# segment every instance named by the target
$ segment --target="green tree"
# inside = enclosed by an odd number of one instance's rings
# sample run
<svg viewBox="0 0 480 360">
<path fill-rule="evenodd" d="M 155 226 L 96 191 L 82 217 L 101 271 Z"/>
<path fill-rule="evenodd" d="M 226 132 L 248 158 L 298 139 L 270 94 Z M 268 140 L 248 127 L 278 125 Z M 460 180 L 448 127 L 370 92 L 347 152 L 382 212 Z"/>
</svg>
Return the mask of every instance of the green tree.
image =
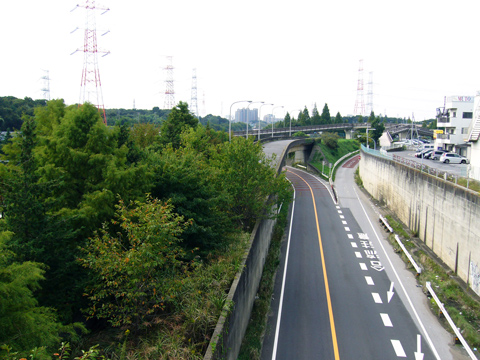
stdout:
<svg viewBox="0 0 480 360">
<path fill-rule="evenodd" d="M 201 145 L 201 139 L 200 142 L 174 150 L 170 147 L 165 148 L 161 154 L 151 154 L 149 167 L 154 171 L 154 185 L 151 191 L 153 197 L 170 201 L 175 208 L 176 213 L 193 222 L 182 234 L 182 245 L 188 250 L 198 248 L 201 255 L 205 257 L 214 250 L 225 249 L 229 239 L 228 234 L 234 230 L 232 219 L 228 214 L 229 200 L 229 195 L 220 187 L 216 181 L 218 170 L 207 161 L 209 157 L 218 156 L 213 150 L 216 146 L 203 143 L 205 147 L 204 153 L 198 151 L 193 147 Z M 194 141 L 193 134 L 189 134 L 189 141 Z"/>
<path fill-rule="evenodd" d="M 74 327 L 83 331 L 85 329 L 77 323 L 73 326 L 63 326 L 58 322 L 56 313 L 53 309 L 39 306 L 33 293 L 40 288 L 40 282 L 44 280 L 45 269 L 43 265 L 35 262 L 14 262 L 15 254 L 9 250 L 9 244 L 13 233 L 1 231 L 0 236 L 0 357 L 3 358 L 8 347 L 9 352 L 18 352 L 19 357 L 24 356 L 32 349 L 36 347 L 44 347 L 52 350 L 60 341 L 62 332 L 71 336 L 75 336 Z M 46 356 L 46 350 L 41 352 Z"/>
<path fill-rule="evenodd" d="M 282 203 L 291 196 L 291 189 L 283 174 L 276 176 L 275 171 L 271 164 L 272 160 L 266 157 L 260 144 L 237 136 L 230 143 L 225 143 L 217 158 L 219 171 L 217 180 L 231 197 L 231 203 L 227 211 L 229 216 L 236 220 L 243 229 L 248 230 L 252 229 L 257 219 L 273 216 L 272 212 L 264 213 L 265 208 L 270 209 L 270 205 Z M 272 194 L 276 194 L 276 197 L 268 197 Z"/>
<path fill-rule="evenodd" d="M 335 133 L 325 132 L 323 133 L 322 133 L 320 138 L 321 138 L 322 143 L 323 143 L 328 147 L 333 150 L 336 150 L 338 147 L 338 142 L 339 136 Z"/>
<path fill-rule="evenodd" d="M 83 250 L 83 257 L 79 260 L 83 266 L 91 270 L 93 275 L 92 284 L 86 289 L 90 305 L 86 312 L 87 318 L 107 319 L 114 327 L 125 326 L 134 331 L 147 327 L 149 322 L 162 311 L 172 310 L 177 302 L 182 300 L 177 297 L 181 290 L 181 281 L 187 266 L 181 259 L 185 257 L 185 253 L 180 244 L 180 235 L 191 223 L 175 213 L 172 204 L 147 197 L 146 203 L 134 202 L 128 207 L 121 201 L 116 207 L 115 219 L 111 221 L 113 227 L 122 229 L 113 236 L 106 225 L 92 238 Z"/>
<path fill-rule="evenodd" d="M 323 108 L 321 116 L 321 120 L 323 124 L 330 124 L 331 122 L 331 118 L 328 106 L 325 102 L 325 104 Z"/>
<path fill-rule="evenodd" d="M 289 113 L 290 112 L 287 112 L 284 119 L 283 127 L 289 127 L 291 122 L 291 117 Z"/>
<path fill-rule="evenodd" d="M 373 129 L 369 132 L 369 136 L 375 141 L 375 146 L 378 147 L 379 145 L 379 140 L 383 133 L 385 129 L 385 126 L 383 122 L 380 117 L 375 117 L 373 110 L 370 117 L 372 120 L 371 124 L 372 128 Z"/>
<path fill-rule="evenodd" d="M 171 144 L 173 148 L 177 149 L 180 145 L 180 136 L 183 131 L 190 127 L 194 127 L 198 124 L 198 120 L 188 109 L 188 104 L 180 101 L 178 105 L 173 108 L 169 114 L 167 119 L 162 125 L 160 132 L 160 142 L 164 145 Z"/>
<path fill-rule="evenodd" d="M 336 124 L 340 124 L 343 123 L 343 119 L 340 113 L 341 112 L 337 112 L 336 116 L 335 117 L 335 122 Z"/>
<path fill-rule="evenodd" d="M 319 113 L 317 107 L 317 105 L 316 102 L 312 111 L 311 124 L 313 125 L 317 125 L 321 124 L 321 117 Z"/>
</svg>

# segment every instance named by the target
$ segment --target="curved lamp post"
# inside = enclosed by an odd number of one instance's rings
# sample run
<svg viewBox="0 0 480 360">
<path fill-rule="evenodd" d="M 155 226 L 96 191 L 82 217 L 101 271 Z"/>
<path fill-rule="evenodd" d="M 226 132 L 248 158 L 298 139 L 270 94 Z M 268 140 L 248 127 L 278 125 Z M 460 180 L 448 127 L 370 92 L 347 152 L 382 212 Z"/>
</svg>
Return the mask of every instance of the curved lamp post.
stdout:
<svg viewBox="0 0 480 360">
<path fill-rule="evenodd" d="M 260 122 L 261 116 L 260 118 L 261 108 L 266 105 L 272 105 L 272 106 L 275 104 L 262 104 L 259 108 L 259 112 L 258 127 L 258 141 L 260 141 Z"/>
<path fill-rule="evenodd" d="M 246 137 L 248 140 L 248 125 L 249 111 L 247 111 L 247 122 Z M 259 103 L 263 104 L 265 102 L 263 101 L 254 101 L 256 102 L 252 102 L 247 106 L 247 110 L 249 110 L 250 105 L 254 103 Z"/>
<path fill-rule="evenodd" d="M 271 114 L 272 114 L 272 139 L 274 135 L 274 120 L 273 122 L 274 116 L 274 110 L 278 108 L 284 108 L 284 106 L 275 106 L 277 107 L 273 107 Z"/>
<path fill-rule="evenodd" d="M 292 116 L 290 116 L 290 122 L 289 133 L 289 137 L 291 137 L 291 120 Z M 303 110 L 297 109 L 296 110 L 292 110 L 292 114 L 294 111 L 299 111 L 300 114 L 302 111 Z"/>
<path fill-rule="evenodd" d="M 232 103 L 230 107 L 230 111 L 229 126 L 229 141 L 231 141 L 231 127 L 232 111 L 232 106 L 237 103 L 246 102 L 250 103 L 253 101 L 237 101 L 233 103 Z"/>
</svg>

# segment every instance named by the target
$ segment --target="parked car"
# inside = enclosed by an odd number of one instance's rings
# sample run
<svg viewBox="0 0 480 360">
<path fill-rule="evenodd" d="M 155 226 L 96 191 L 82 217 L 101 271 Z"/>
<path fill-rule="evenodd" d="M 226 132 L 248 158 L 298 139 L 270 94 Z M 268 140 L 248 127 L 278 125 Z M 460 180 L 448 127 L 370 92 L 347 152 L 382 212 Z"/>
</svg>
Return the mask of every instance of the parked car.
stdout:
<svg viewBox="0 0 480 360">
<path fill-rule="evenodd" d="M 441 162 L 446 163 L 457 163 L 465 164 L 469 163 L 469 160 L 466 158 L 458 154 L 454 153 L 445 153 L 441 155 L 440 160 Z"/>
<path fill-rule="evenodd" d="M 445 150 L 435 150 L 430 154 L 429 159 L 434 160 L 439 160 L 442 155 L 443 154 L 448 152 Z"/>
<path fill-rule="evenodd" d="M 416 153 L 415 152 L 415 157 L 420 158 L 425 158 L 427 154 L 429 154 L 434 150 L 432 149 L 424 149 L 420 151 Z"/>
</svg>

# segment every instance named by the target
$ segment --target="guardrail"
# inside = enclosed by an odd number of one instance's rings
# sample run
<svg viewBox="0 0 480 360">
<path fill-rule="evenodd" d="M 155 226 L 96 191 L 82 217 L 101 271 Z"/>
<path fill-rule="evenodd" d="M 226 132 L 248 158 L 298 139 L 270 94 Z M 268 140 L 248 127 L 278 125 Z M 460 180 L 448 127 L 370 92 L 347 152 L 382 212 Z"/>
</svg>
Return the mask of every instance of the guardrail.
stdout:
<svg viewBox="0 0 480 360">
<path fill-rule="evenodd" d="M 420 275 L 422 271 L 421 267 L 417 264 L 402 242 L 397 234 L 395 234 L 395 239 L 415 269 L 417 273 L 416 276 L 418 276 Z"/>
<path fill-rule="evenodd" d="M 379 215 L 379 221 L 381 224 L 385 229 L 387 231 L 391 233 L 393 233 L 393 229 L 388 223 L 386 219 L 381 215 Z"/>
<path fill-rule="evenodd" d="M 478 360 L 477 358 L 463 337 L 461 333 L 449 315 L 442 302 L 441 302 L 432 288 L 430 282 L 426 282 L 426 286 L 429 293 L 434 299 L 436 303 L 439 308 L 454 332 L 456 336 L 459 340 L 467 352 L 471 359 Z"/>
</svg>

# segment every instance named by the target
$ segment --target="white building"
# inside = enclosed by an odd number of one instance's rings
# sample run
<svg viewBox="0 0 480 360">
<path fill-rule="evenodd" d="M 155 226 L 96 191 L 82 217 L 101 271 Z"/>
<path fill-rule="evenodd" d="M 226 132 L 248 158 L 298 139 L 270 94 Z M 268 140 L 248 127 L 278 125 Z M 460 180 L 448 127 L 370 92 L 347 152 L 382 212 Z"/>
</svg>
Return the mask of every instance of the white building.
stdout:
<svg viewBox="0 0 480 360">
<path fill-rule="evenodd" d="M 437 149 L 442 149 L 455 152 L 470 159 L 469 146 L 467 143 L 469 134 L 469 129 L 471 125 L 473 117 L 474 101 L 474 96 L 451 96 L 446 98 L 445 107 L 437 109 L 437 129 L 444 129 L 443 134 L 436 134 L 435 147 Z"/>
<path fill-rule="evenodd" d="M 468 140 L 471 145 L 470 152 L 470 177 L 480 181 L 480 117 L 480 93 L 478 91 L 474 101 L 474 115 L 473 120 L 469 129 L 468 136 Z"/>
</svg>

